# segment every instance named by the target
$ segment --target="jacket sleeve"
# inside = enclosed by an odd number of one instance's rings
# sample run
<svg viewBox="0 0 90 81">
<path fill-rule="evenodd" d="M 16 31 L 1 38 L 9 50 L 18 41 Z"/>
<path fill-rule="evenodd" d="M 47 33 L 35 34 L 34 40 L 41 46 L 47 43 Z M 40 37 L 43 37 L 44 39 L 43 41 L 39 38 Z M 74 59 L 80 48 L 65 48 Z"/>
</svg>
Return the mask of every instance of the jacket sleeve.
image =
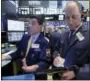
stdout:
<svg viewBox="0 0 90 81">
<path fill-rule="evenodd" d="M 84 64 L 83 66 L 79 68 L 78 72 L 76 74 L 76 79 L 79 80 L 90 80 L 90 50 L 89 51 L 89 56 L 88 54 L 89 62 L 88 64 Z M 90 47 L 88 48 L 90 49 Z"/>
<path fill-rule="evenodd" d="M 76 75 L 76 79 L 79 80 L 90 80 L 90 64 L 85 64 L 84 66 L 80 67 Z"/>
<path fill-rule="evenodd" d="M 60 54 L 61 41 L 59 40 L 61 39 L 59 35 L 59 37 L 52 36 L 51 34 L 50 39 L 50 46 L 52 57 L 58 56 L 58 54 Z"/>
<path fill-rule="evenodd" d="M 38 63 L 39 67 L 38 70 L 46 69 L 49 68 L 51 60 L 51 56 L 48 56 L 46 52 L 47 48 L 49 48 L 49 44 L 46 40 L 44 41 L 43 42 L 41 48 L 40 58 L 40 62 Z"/>
<path fill-rule="evenodd" d="M 53 52 L 53 57 L 60 56 L 62 57 L 62 49 L 64 45 L 64 41 L 65 37 L 64 39 L 66 33 L 65 32 L 61 34 L 60 34 L 58 38 L 54 37 L 51 38 L 54 38 L 50 40 L 52 41 L 56 40 L 54 43 L 54 45 L 51 43 L 51 48 L 53 48 L 54 46 Z M 53 46 L 52 47 L 52 45 L 53 45 Z"/>
</svg>

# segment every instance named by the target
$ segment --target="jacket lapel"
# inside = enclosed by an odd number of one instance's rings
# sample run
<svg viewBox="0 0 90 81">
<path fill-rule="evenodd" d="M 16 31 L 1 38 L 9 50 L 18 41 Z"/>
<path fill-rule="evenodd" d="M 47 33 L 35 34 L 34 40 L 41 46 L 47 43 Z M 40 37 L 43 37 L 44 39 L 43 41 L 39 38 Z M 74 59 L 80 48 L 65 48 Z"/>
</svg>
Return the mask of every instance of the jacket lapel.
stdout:
<svg viewBox="0 0 90 81">
<path fill-rule="evenodd" d="M 73 45 L 75 45 L 78 40 L 76 36 L 73 36 L 71 41 L 68 47 L 66 52 L 67 52 L 71 49 Z"/>
<path fill-rule="evenodd" d="M 78 40 L 76 36 L 76 32 L 75 34 L 72 38 L 70 43 L 69 46 L 70 47 Z"/>
<path fill-rule="evenodd" d="M 78 40 L 76 36 L 76 34 L 79 30 L 82 34 L 83 33 L 86 31 L 85 27 L 83 27 L 83 24 L 75 33 L 72 38 L 70 43 L 66 51 L 66 54 L 72 47 L 73 46 L 77 43 Z"/>
</svg>

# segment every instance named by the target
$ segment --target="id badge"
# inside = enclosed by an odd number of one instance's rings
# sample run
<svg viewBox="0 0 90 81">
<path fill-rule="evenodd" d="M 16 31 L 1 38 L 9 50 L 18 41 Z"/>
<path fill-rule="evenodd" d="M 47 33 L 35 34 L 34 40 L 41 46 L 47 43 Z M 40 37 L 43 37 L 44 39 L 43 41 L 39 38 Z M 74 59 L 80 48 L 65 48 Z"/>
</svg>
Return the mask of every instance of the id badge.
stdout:
<svg viewBox="0 0 90 81">
<path fill-rule="evenodd" d="M 32 46 L 30 47 L 35 48 L 39 48 L 41 46 L 38 44 L 32 44 Z"/>
<path fill-rule="evenodd" d="M 78 33 L 77 31 L 76 36 L 80 42 L 81 41 L 85 39 L 85 38 L 79 31 Z"/>
</svg>

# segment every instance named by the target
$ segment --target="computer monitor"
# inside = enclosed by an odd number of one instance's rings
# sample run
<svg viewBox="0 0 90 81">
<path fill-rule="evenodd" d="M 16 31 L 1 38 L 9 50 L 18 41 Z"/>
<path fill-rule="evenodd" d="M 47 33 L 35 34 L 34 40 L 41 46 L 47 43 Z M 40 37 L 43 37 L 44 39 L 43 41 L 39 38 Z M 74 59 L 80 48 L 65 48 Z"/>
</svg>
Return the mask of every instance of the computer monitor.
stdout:
<svg viewBox="0 0 90 81">
<path fill-rule="evenodd" d="M 25 26 L 24 25 L 24 21 L 13 20 L 9 20 L 7 21 L 8 23 L 8 31 L 24 31 Z"/>
<path fill-rule="evenodd" d="M 8 25 L 7 27 L 8 31 L 7 29 L 8 42 L 11 43 L 15 43 L 21 40 L 22 36 L 24 35 L 25 31 L 24 21 L 13 20 L 9 20 L 7 21 Z"/>
<path fill-rule="evenodd" d="M 8 42 L 17 42 L 21 40 L 23 35 L 24 35 L 24 32 L 8 32 Z"/>
</svg>

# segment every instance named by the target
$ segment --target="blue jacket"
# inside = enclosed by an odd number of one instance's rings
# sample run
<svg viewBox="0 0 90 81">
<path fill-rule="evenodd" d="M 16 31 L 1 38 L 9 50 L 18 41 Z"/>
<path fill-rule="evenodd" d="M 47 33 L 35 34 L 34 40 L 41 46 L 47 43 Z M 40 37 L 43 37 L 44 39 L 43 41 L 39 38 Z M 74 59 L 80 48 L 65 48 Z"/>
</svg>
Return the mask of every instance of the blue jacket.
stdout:
<svg viewBox="0 0 90 81">
<path fill-rule="evenodd" d="M 62 57 L 66 60 L 65 61 L 64 65 L 67 67 L 71 67 L 72 65 L 76 65 L 81 66 L 88 63 L 89 58 L 88 57 L 90 54 L 89 49 L 90 51 L 89 46 L 89 27 L 85 27 L 83 24 L 82 27 L 80 27 L 72 37 L 70 42 L 69 40 L 68 42 L 68 38 L 70 31 L 68 31 L 63 34 L 61 34 L 61 38 L 63 36 L 63 40 L 62 43 L 61 42 L 62 39 L 60 38 L 57 40 L 59 40 L 58 45 L 57 43 L 57 48 L 60 48 L 58 49 L 62 48 L 60 55 Z M 84 40 L 80 41 L 79 40 L 76 36 L 76 33 L 78 33 L 79 32 L 84 36 Z M 59 46 L 60 44 L 60 47 L 58 47 Z"/>
<path fill-rule="evenodd" d="M 38 71 L 43 69 L 47 69 L 49 67 L 49 63 L 51 58 L 48 56 L 47 57 L 46 50 L 48 47 L 48 43 L 46 39 L 40 34 L 36 41 L 35 40 L 35 44 L 39 44 L 40 45 L 39 48 L 33 48 L 31 47 L 29 51 L 29 53 L 26 58 L 26 62 L 28 66 L 36 64 L 40 65 L 39 66 L 39 67 Z M 17 48 L 18 49 L 15 53 L 11 54 L 12 59 L 20 58 L 24 57 L 26 52 L 28 41 L 30 37 L 29 35 L 25 34 L 22 38 L 22 39 L 19 43 L 18 41 Z"/>
<path fill-rule="evenodd" d="M 84 79 L 82 80 L 88 79 L 89 81 L 90 77 L 90 57 L 89 59 L 90 55 L 90 38 L 89 40 L 90 34 L 89 35 L 90 30 L 89 29 L 90 27 L 85 27 L 83 24 L 82 27 L 80 27 L 73 36 L 71 39 L 71 41 L 68 41 L 68 38 L 70 31 L 68 31 L 62 34 L 58 40 L 59 40 L 57 46 L 57 48 L 61 49 L 59 48 L 61 48 L 63 49 L 59 51 L 61 51 L 60 56 L 64 58 L 65 60 L 64 66 L 67 67 L 71 67 L 75 65 L 76 66 L 80 66 L 78 67 L 80 68 L 76 69 L 75 73 L 76 71 L 76 79 L 80 80 Z M 80 32 L 83 36 L 84 38 L 85 39 L 81 41 L 76 37 L 76 33 L 77 33 Z M 57 52 L 54 53 L 54 56 L 57 56 L 58 52 L 58 51 L 57 49 L 53 50 Z M 63 41 L 62 39 L 63 36 Z"/>
<path fill-rule="evenodd" d="M 67 44 L 63 47 L 65 48 L 63 54 L 64 57 L 66 61 L 65 62 L 66 67 L 67 66 L 76 65 L 81 66 L 89 62 L 88 60 L 89 60 L 88 56 L 90 55 L 89 48 L 89 30 L 87 26 L 86 28 L 83 24 L 76 32 L 72 38 L 71 39 L 70 44 L 68 44 L 68 38 L 67 40 L 68 37 L 67 35 L 64 43 Z M 81 41 L 76 37 L 76 33 L 78 33 L 79 32 L 83 35 L 84 39 Z M 66 34 L 68 35 L 68 33 Z"/>
</svg>

